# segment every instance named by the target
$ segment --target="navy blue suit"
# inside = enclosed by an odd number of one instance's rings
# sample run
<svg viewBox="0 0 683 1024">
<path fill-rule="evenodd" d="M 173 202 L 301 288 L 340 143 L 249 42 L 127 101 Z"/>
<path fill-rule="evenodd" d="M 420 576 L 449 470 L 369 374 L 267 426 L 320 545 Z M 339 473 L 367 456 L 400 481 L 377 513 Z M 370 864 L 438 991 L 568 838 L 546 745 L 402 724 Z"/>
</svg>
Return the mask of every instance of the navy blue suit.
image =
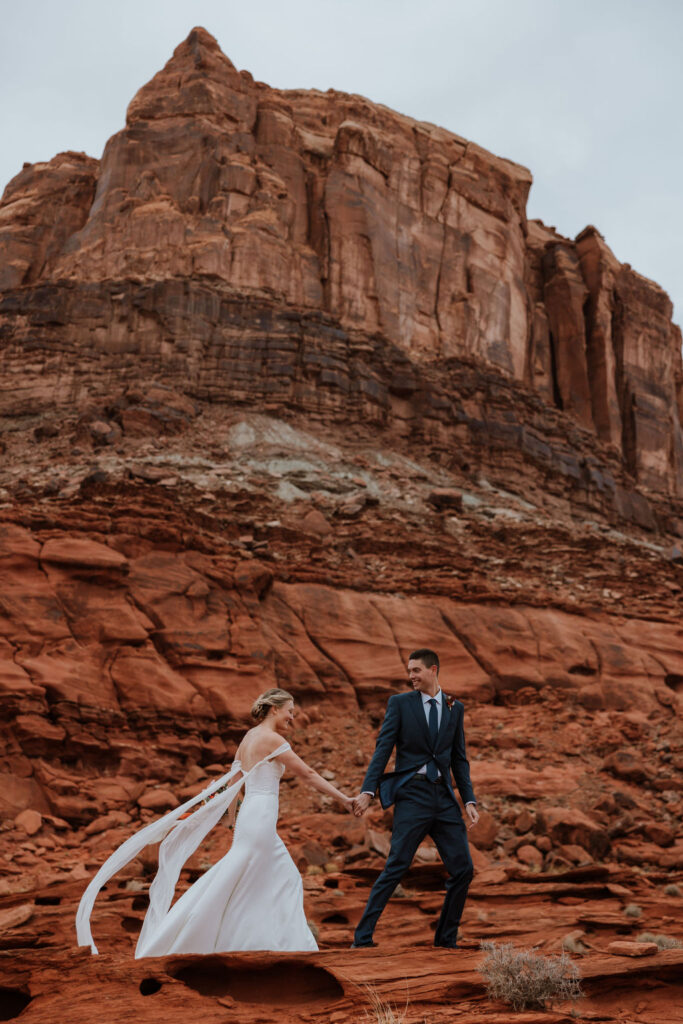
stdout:
<svg viewBox="0 0 683 1024">
<path fill-rule="evenodd" d="M 362 786 L 362 792 L 379 792 L 382 807 L 395 805 L 391 846 L 385 867 L 374 884 L 363 915 L 354 935 L 355 945 L 370 945 L 376 923 L 394 889 L 410 866 L 419 845 L 428 834 L 433 839 L 448 873 L 445 898 L 434 939 L 435 945 L 455 948 L 459 923 L 473 871 L 465 827 L 453 787 L 451 771 L 464 804 L 474 800 L 464 739 L 464 705 L 455 699 L 449 708 L 442 696 L 441 720 L 436 741 L 431 741 L 421 692 L 414 691 L 395 695 L 390 698 L 374 752 Z M 433 784 L 423 775 L 416 774 L 421 767 L 431 761 L 435 762 L 442 776 Z M 386 773 L 385 769 L 395 746 L 396 750 L 395 771 Z"/>
</svg>

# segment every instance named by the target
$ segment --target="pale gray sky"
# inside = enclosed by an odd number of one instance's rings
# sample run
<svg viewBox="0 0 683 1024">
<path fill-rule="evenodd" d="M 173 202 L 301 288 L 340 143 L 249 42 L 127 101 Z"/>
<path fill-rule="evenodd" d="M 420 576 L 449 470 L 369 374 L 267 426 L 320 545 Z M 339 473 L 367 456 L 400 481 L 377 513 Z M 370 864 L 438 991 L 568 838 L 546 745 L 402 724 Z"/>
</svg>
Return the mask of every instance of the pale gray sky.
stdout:
<svg viewBox="0 0 683 1024">
<path fill-rule="evenodd" d="M 409 115 L 439 124 L 531 169 L 534 179 L 528 211 L 572 238 L 589 222 L 598 227 L 619 259 L 662 284 L 676 303 L 676 320 L 683 315 L 683 144 L 680 107 L 683 96 L 683 2 L 675 0 L 381 0 L 92 0 L 0 0 L 0 191 L 25 161 L 45 160 L 68 148 L 99 157 L 107 139 L 124 124 L 126 106 L 138 88 L 163 66 L 175 47 L 197 23 L 210 30 L 235 66 L 276 87 L 330 88 L 362 94 Z"/>
</svg>

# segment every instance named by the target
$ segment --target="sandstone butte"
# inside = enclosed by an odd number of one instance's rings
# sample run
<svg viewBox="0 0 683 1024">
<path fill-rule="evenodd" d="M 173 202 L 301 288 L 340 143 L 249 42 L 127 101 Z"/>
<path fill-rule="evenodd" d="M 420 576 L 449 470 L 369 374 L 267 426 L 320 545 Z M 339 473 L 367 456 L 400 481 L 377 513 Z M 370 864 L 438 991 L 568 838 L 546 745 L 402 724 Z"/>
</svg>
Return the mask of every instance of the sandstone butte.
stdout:
<svg viewBox="0 0 683 1024">
<path fill-rule="evenodd" d="M 126 122 L 98 160 L 72 152 L 23 169 L 6 187 L 0 206 L 0 689 L 2 742 L 0 765 L 0 1017 L 34 1024 L 57 1021 L 356 1021 L 371 1013 L 367 986 L 413 1021 L 509 1024 L 510 1009 L 487 999 L 479 969 L 485 938 L 576 958 L 586 997 L 577 1009 L 588 1020 L 673 1024 L 683 1007 L 683 730 L 681 337 L 665 292 L 616 259 L 593 226 L 571 240 L 525 215 L 530 172 L 451 133 L 348 94 L 274 90 L 235 68 L 204 29 L 195 29 L 130 104 Z M 377 928 L 378 950 L 349 953 L 352 930 L 387 847 L 390 821 L 377 807 L 357 822 L 294 783 L 283 786 L 281 831 L 304 875 L 307 911 L 322 948 L 317 956 L 228 955 L 132 961 L 155 856 L 148 850 L 106 888 L 93 914 L 99 958 L 76 948 L 73 918 L 83 886 L 114 846 L 140 825 L 201 789 L 229 764 L 255 694 L 276 683 L 293 691 L 301 710 L 293 739 L 296 750 L 352 793 L 360 784 L 387 696 L 405 685 L 405 659 L 417 643 L 441 651 L 443 688 L 464 699 L 473 780 L 483 814 L 471 837 L 476 870 L 458 954 L 430 950 L 443 873 L 428 842 Z M 182 873 L 185 886 L 230 844 L 220 828 Z M 575 1008 L 561 1005 L 514 1016 L 523 1022 L 570 1022 Z"/>
</svg>

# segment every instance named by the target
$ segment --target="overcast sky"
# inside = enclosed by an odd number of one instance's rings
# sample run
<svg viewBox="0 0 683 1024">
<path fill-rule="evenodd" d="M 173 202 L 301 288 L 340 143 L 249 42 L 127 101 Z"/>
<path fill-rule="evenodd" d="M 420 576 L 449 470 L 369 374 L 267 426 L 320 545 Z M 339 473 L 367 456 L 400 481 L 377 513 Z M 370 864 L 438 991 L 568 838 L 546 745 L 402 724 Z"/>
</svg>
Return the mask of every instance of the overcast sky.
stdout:
<svg viewBox="0 0 683 1024">
<path fill-rule="evenodd" d="M 678 323 L 683 315 L 683 140 L 681 131 L 683 12 L 682 0 L 323 0 L 61 0 L 0 0 L 0 192 L 26 161 L 46 160 L 68 148 L 100 157 L 106 140 L 124 125 L 127 102 L 164 63 L 193 26 L 200 23 L 212 33 L 235 65 L 277 88 L 332 88 L 361 94 L 414 117 L 436 123 L 530 168 L 534 177 L 528 211 L 572 238 L 589 222 L 598 227 L 619 259 L 662 284 L 675 303 Z"/>
</svg>

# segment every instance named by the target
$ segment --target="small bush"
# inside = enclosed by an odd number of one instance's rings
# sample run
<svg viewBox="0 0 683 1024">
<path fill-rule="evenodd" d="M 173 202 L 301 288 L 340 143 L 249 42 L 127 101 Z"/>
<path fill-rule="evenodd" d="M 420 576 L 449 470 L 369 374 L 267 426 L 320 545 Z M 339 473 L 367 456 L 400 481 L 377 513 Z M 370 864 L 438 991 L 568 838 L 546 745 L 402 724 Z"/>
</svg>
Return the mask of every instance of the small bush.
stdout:
<svg viewBox="0 0 683 1024">
<path fill-rule="evenodd" d="M 647 932 L 643 932 L 637 936 L 638 941 L 655 943 L 660 950 L 676 948 L 683 948 L 683 942 L 673 937 L 659 934 L 655 934 Z"/>
<path fill-rule="evenodd" d="M 630 904 L 625 906 L 623 911 L 625 915 L 631 917 L 636 918 L 640 918 L 642 915 L 642 911 L 640 907 L 636 904 Z"/>
<path fill-rule="evenodd" d="M 546 1002 L 573 1000 L 582 996 L 579 980 L 579 973 L 575 965 L 566 953 L 552 957 L 545 957 L 530 951 L 518 950 L 511 944 L 498 945 L 492 942 L 483 942 L 482 947 L 488 954 L 479 969 L 486 982 L 487 992 L 491 999 L 499 999 L 509 1004 L 516 1011 L 535 1008 L 545 1008 Z"/>
<path fill-rule="evenodd" d="M 563 938 L 562 943 L 562 947 L 564 951 L 578 955 L 583 955 L 588 952 L 588 948 L 581 940 L 581 938 L 584 933 L 580 931 L 570 933 Z"/>
<path fill-rule="evenodd" d="M 679 887 L 675 884 L 667 884 L 664 889 L 664 894 L 670 896 L 677 897 L 681 895 L 681 891 Z"/>
<path fill-rule="evenodd" d="M 404 1012 L 398 1012 L 392 1004 L 386 1003 L 382 1000 L 375 988 L 370 985 L 364 985 L 363 988 L 367 994 L 371 1007 L 371 1013 L 365 1012 L 364 1020 L 373 1024 L 405 1024 L 408 1005 L 407 1000 Z"/>
</svg>

